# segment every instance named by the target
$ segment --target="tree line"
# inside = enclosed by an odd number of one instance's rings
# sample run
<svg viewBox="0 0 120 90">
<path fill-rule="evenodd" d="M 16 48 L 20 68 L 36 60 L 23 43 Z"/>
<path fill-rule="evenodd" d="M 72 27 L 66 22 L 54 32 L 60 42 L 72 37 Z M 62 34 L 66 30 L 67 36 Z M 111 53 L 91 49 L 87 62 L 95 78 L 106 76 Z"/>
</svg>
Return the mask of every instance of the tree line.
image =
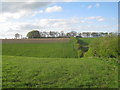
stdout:
<svg viewBox="0 0 120 90">
<path fill-rule="evenodd" d="M 28 38 L 62 38 L 77 37 L 81 38 L 84 37 L 99 37 L 108 35 L 117 34 L 113 32 L 107 33 L 109 32 L 83 32 L 79 33 L 75 31 L 68 32 L 66 33 L 62 31 L 61 32 L 51 31 L 47 32 L 45 31 L 41 32 L 37 30 L 33 30 L 29 32 L 28 32 L 26 36 Z M 15 35 L 16 40 L 18 37 L 19 39 L 21 35 L 17 33 Z"/>
</svg>

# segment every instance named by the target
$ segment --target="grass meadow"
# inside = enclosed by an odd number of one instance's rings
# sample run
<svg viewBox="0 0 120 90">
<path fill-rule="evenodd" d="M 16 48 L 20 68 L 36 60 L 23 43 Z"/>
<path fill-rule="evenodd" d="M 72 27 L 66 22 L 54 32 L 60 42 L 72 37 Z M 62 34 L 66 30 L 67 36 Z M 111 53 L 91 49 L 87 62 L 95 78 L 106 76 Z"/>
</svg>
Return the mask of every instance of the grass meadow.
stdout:
<svg viewBox="0 0 120 90">
<path fill-rule="evenodd" d="M 73 46 L 74 45 L 70 42 L 66 42 L 68 43 L 31 43 L 27 44 L 21 43 L 15 43 L 13 44 L 9 43 L 3 44 L 3 55 L 18 56 L 22 56 L 37 57 L 44 57 L 48 58 L 46 57 L 50 58 L 48 57 L 53 58 L 58 58 L 56 57 L 61 58 L 73 58 L 77 57 L 77 55 L 76 51 L 72 48 Z"/>
<path fill-rule="evenodd" d="M 117 80 L 118 78 L 117 71 L 118 69 L 116 65 L 106 62 L 105 63 L 102 59 L 96 58 L 84 58 L 80 59 L 76 58 L 43 58 L 18 56 L 3 56 L 3 87 L 6 88 L 109 88 L 117 88 L 118 84 Z"/>
<path fill-rule="evenodd" d="M 9 43 L 3 43 L 3 48 L 2 46 L 3 51 L 2 56 L 2 84 L 3 88 L 118 88 L 118 65 L 115 61 L 117 60 L 117 58 L 87 57 L 77 58 L 77 52 L 74 48 L 74 43 L 70 42 L 58 43 L 31 43 L 27 44 L 23 43 L 13 43 L 15 44 Z M 95 38 L 81 38 L 79 42 L 81 44 L 80 45 L 89 47 L 89 45 L 92 41 Z"/>
<path fill-rule="evenodd" d="M 96 39 L 97 38 L 79 38 L 79 41 L 80 45 L 89 45 L 92 41 Z"/>
</svg>

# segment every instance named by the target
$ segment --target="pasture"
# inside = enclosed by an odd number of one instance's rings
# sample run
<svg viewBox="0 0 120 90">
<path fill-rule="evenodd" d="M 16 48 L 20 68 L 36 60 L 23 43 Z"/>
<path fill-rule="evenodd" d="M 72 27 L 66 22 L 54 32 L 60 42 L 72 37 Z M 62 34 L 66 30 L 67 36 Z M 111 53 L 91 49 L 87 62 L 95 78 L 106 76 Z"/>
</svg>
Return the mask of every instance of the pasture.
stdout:
<svg viewBox="0 0 120 90">
<path fill-rule="evenodd" d="M 52 39 L 40 39 L 33 41 L 33 39 L 31 40 L 27 39 L 29 40 L 25 40 L 28 42 L 30 43 L 23 43 L 26 41 L 24 40 L 21 40 L 21 43 L 18 43 L 19 39 L 17 42 L 16 39 L 14 43 L 12 39 L 12 41 L 13 43 L 5 41 L 3 43 L 3 55 L 19 56 L 22 56 L 37 57 L 44 57 L 48 58 L 46 57 L 50 58 L 48 57 L 54 58 L 58 57 L 59 58 L 72 58 L 70 57 L 74 58 L 77 57 L 77 53 L 76 52 L 72 47 L 73 47 L 73 43 L 68 39 L 54 39 L 56 40 Z M 64 42 L 61 42 L 62 41 Z"/>
<path fill-rule="evenodd" d="M 54 58 L 58 57 L 59 58 L 72 58 L 70 57 L 74 58 L 78 56 L 77 55 L 76 51 L 72 48 L 73 46 L 73 44 L 71 43 L 52 43 L 44 44 L 46 43 L 38 44 L 36 43 L 32 44 L 34 43 L 28 44 L 20 44 L 16 43 L 18 44 L 3 44 L 3 55 L 19 56 L 23 56 L 36 57 L 44 57 L 48 58 L 46 57 L 50 58 L 48 57 Z"/>
<path fill-rule="evenodd" d="M 7 56 L 3 56 L 3 88 L 117 88 L 118 86 L 118 84 L 117 79 L 118 81 L 117 65 L 112 64 L 107 62 L 104 62 L 104 60 L 97 58 L 81 58 L 83 59 L 75 58 L 39 58 L 35 57 Z"/>
<path fill-rule="evenodd" d="M 8 42 L 4 40 L 2 50 L 3 48 L 2 59 L 2 76 L 2 84 L 3 88 L 117 88 L 118 86 L 118 69 L 117 65 L 114 61 L 118 60 L 116 59 L 118 58 L 107 58 L 89 57 L 77 58 L 77 52 L 74 48 L 74 43 L 70 40 L 68 39 L 62 42 L 62 39 L 58 40 L 51 39 L 51 42 L 47 39 L 49 42 L 45 41 L 45 38 L 42 42 L 40 39 L 35 41 L 31 40 L 25 42 L 28 42 L 26 43 L 23 41 L 16 41 L 12 40 L 12 44 L 9 40 Z M 93 38 L 89 38 L 91 39 L 89 40 L 85 38 L 81 38 L 82 41 L 87 43 L 87 46 L 92 42 Z M 84 43 L 80 45 L 84 46 Z"/>
<path fill-rule="evenodd" d="M 41 38 L 39 39 L 4 39 L 3 38 L 2 43 L 51 43 L 58 42 L 56 43 L 63 42 L 61 43 L 65 42 L 69 42 L 71 40 L 68 38 Z"/>
<path fill-rule="evenodd" d="M 96 39 L 97 38 L 79 38 L 79 43 L 82 45 L 89 45 L 92 41 Z"/>
</svg>

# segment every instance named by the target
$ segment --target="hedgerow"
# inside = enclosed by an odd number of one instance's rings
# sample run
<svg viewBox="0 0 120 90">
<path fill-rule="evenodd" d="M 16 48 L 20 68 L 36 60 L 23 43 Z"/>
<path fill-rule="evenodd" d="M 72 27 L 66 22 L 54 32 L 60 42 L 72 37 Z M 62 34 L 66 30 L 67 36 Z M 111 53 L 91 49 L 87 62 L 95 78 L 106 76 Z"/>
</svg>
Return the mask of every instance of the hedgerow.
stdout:
<svg viewBox="0 0 120 90">
<path fill-rule="evenodd" d="M 112 35 L 113 36 L 108 36 L 97 38 L 94 40 L 92 40 L 94 41 L 90 43 L 88 52 L 84 55 L 88 57 L 92 56 L 101 57 L 116 58 L 118 57 L 118 54 L 120 54 L 120 51 L 118 49 L 118 36 Z"/>
</svg>

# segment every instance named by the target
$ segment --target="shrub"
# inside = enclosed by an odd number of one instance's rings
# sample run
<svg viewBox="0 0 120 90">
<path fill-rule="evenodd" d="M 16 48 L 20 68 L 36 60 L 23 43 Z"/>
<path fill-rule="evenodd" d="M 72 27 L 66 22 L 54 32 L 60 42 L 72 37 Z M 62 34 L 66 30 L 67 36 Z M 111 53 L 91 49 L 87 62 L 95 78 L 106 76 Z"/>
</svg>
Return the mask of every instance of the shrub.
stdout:
<svg viewBox="0 0 120 90">
<path fill-rule="evenodd" d="M 77 52 L 78 54 L 78 58 L 81 57 L 83 57 L 83 51 L 82 50 L 78 50 Z"/>
<path fill-rule="evenodd" d="M 118 37 L 116 36 L 108 36 L 104 37 L 97 38 L 89 45 L 89 49 L 87 53 L 84 55 L 88 57 L 89 56 L 105 57 L 116 58 L 117 58 L 119 53 L 118 46 Z"/>
</svg>

